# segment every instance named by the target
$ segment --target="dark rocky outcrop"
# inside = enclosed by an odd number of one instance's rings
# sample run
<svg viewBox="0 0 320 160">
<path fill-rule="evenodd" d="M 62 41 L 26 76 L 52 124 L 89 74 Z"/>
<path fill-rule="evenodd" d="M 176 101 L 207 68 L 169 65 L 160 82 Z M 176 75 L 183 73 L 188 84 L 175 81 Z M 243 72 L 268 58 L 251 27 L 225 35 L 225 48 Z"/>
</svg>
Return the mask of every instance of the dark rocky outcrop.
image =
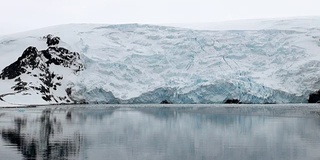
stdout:
<svg viewBox="0 0 320 160">
<path fill-rule="evenodd" d="M 50 34 L 45 37 L 44 38 L 48 41 L 46 42 L 48 46 L 58 45 L 60 41 L 60 37 L 52 37 L 54 36 Z"/>
<path fill-rule="evenodd" d="M 241 101 L 237 99 L 227 99 L 223 102 L 226 104 L 241 104 Z"/>
<path fill-rule="evenodd" d="M 28 66 L 33 69 L 37 67 L 38 63 L 37 64 L 36 58 L 38 57 L 37 54 L 38 50 L 34 47 L 28 47 L 23 53 L 21 57 L 19 57 L 17 61 L 16 61 L 10 65 L 3 69 L 2 73 L 0 74 L 0 78 L 3 79 L 7 78 L 10 79 L 16 78 L 22 74 L 26 73 L 26 71 L 27 71 L 25 67 Z"/>
<path fill-rule="evenodd" d="M 0 75 L 0 79 L 7 79 L 9 80 L 14 79 L 15 85 L 11 87 L 16 93 L 29 90 L 36 90 L 42 97 L 46 101 L 61 102 L 59 101 L 69 102 L 71 101 L 66 97 L 72 94 L 67 90 L 66 96 L 59 97 L 55 97 L 51 92 L 58 89 L 62 85 L 63 77 L 64 75 L 56 73 L 57 71 L 51 69 L 51 65 L 61 66 L 75 73 L 82 71 L 84 67 L 80 60 L 80 54 L 75 52 L 71 52 L 64 48 L 58 46 L 60 39 L 59 37 L 53 37 L 51 34 L 45 37 L 47 41 L 48 48 L 45 50 L 38 51 L 36 47 L 31 46 L 26 49 L 23 53 L 15 62 L 8 66 L 3 69 Z M 29 75 L 31 78 L 25 78 L 29 76 L 23 76 L 23 79 L 21 75 Z"/>
<path fill-rule="evenodd" d="M 310 94 L 309 96 L 308 103 L 320 103 L 320 90 L 319 90 L 315 92 Z"/>
<path fill-rule="evenodd" d="M 173 103 L 167 100 L 163 100 L 160 104 L 171 104 Z"/>
</svg>

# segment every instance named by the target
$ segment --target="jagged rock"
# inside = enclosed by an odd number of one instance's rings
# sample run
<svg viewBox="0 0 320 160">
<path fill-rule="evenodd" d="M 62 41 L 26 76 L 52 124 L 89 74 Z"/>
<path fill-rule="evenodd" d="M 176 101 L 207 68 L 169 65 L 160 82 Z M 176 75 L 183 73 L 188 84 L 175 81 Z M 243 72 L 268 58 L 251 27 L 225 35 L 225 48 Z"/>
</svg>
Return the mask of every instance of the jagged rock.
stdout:
<svg viewBox="0 0 320 160">
<path fill-rule="evenodd" d="M 309 96 L 308 103 L 320 103 L 320 90 L 319 90 L 315 92 L 310 94 Z"/>
<path fill-rule="evenodd" d="M 237 99 L 228 99 L 223 102 L 226 104 L 241 104 L 241 101 Z"/>
<path fill-rule="evenodd" d="M 169 100 L 164 100 L 159 104 L 172 104 L 172 102 L 167 101 Z"/>
<path fill-rule="evenodd" d="M 47 43 L 49 47 L 45 50 L 38 51 L 36 47 L 29 46 L 18 59 L 18 60 L 3 69 L 1 75 L 0 73 L 0 78 L 4 80 L 6 79 L 9 80 L 14 79 L 15 85 L 10 88 L 17 93 L 30 90 L 35 90 L 45 101 L 56 102 L 69 102 L 72 100 L 69 98 L 70 94 L 66 89 L 62 89 L 63 91 L 66 90 L 65 96 L 61 95 L 57 96 L 53 94 L 53 91 L 57 91 L 59 87 L 64 86 L 62 85 L 63 79 L 63 73 L 53 69 L 57 66 L 64 70 L 71 70 L 75 74 L 76 74 L 85 68 L 80 60 L 80 54 L 75 52 L 71 52 L 64 48 L 58 46 L 60 39 L 59 37 L 54 37 L 51 35 L 47 35 Z M 27 93 L 21 93 L 24 94 L 29 94 Z"/>
<path fill-rule="evenodd" d="M 68 111 L 66 115 L 66 119 L 70 120 L 72 117 L 71 111 Z"/>
<path fill-rule="evenodd" d="M 33 69 L 37 67 L 38 63 L 37 64 L 36 59 L 38 56 L 37 54 L 38 50 L 34 47 L 29 46 L 23 53 L 22 56 L 18 58 L 18 60 L 13 63 L 5 68 L 3 70 L 0 76 L 1 79 L 6 79 L 4 78 L 12 79 L 17 77 L 21 75 L 22 74 L 26 73 L 26 67 L 29 67 Z"/>
<path fill-rule="evenodd" d="M 66 91 L 67 95 L 70 96 L 71 96 L 72 90 L 71 88 L 67 88 Z"/>
<path fill-rule="evenodd" d="M 48 46 L 58 45 L 60 41 L 60 37 L 54 37 L 50 34 L 45 37 L 47 40 L 47 42 L 46 42 Z"/>
</svg>

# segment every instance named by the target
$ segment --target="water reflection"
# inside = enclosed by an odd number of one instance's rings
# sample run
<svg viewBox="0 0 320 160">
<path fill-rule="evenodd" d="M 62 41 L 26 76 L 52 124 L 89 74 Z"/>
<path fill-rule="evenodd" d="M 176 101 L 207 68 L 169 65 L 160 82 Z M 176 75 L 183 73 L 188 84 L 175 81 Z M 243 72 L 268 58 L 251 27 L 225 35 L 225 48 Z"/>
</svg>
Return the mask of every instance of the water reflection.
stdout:
<svg viewBox="0 0 320 160">
<path fill-rule="evenodd" d="M 18 114 L 12 113 L 3 115 L 0 119 L 6 119 L 13 118 L 11 126 L 1 126 L 2 132 L 1 136 L 8 146 L 15 146 L 25 159 L 111 159 L 115 160 L 132 159 L 168 159 L 172 160 L 189 159 L 286 159 L 320 159 L 320 138 L 320 118 L 317 113 L 320 108 L 315 111 L 304 111 L 297 115 L 300 111 L 271 110 L 263 108 L 253 108 L 254 113 L 266 110 L 272 114 L 251 115 L 240 112 L 236 115 L 237 108 L 216 110 L 208 108 L 201 109 L 172 107 L 156 108 L 149 107 L 141 108 L 97 107 L 46 109 L 40 114 L 33 113 Z M 287 112 L 294 113 L 288 117 Z"/>
<path fill-rule="evenodd" d="M 43 111 L 40 117 L 29 121 L 28 122 L 27 117 L 14 117 L 14 124 L 12 128 L 2 129 L 1 135 L 3 139 L 11 145 L 17 147 L 22 154 L 24 158 L 29 159 L 65 159 L 69 157 L 73 157 L 79 154 L 80 145 L 81 143 L 81 138 L 80 134 L 74 134 L 72 138 L 56 139 L 59 135 L 63 134 L 63 130 L 61 126 L 61 122 L 55 118 L 52 118 L 51 110 L 49 109 Z M 30 134 L 28 131 L 27 124 L 29 123 L 35 127 Z"/>
</svg>

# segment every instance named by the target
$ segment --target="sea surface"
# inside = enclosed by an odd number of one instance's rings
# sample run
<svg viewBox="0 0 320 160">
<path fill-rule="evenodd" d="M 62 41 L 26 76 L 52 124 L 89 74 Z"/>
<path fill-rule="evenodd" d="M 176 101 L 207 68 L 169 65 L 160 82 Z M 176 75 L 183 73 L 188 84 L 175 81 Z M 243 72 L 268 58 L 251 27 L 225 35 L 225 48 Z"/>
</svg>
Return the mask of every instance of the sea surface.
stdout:
<svg viewBox="0 0 320 160">
<path fill-rule="evenodd" d="M 64 159 L 121 160 L 229 160 L 270 160 L 274 159 L 281 160 L 305 160 L 320 159 L 320 104 L 260 105 L 244 105 L 239 105 L 83 105 L 53 106 L 41 106 L 34 108 L 0 108 L 0 160 L 31 159 Z"/>
</svg>

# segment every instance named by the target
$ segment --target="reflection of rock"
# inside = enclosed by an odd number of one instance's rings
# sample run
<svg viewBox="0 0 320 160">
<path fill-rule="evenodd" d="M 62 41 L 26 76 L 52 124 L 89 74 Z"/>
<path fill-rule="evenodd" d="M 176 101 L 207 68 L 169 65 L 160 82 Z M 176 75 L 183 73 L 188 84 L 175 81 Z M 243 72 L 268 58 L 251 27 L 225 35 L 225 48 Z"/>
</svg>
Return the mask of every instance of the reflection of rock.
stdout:
<svg viewBox="0 0 320 160">
<path fill-rule="evenodd" d="M 71 120 L 71 116 L 72 116 L 70 111 L 68 111 L 66 115 L 66 119 Z"/>
<path fill-rule="evenodd" d="M 71 156 L 76 156 L 79 152 L 81 140 L 81 136 L 79 134 L 75 134 L 75 137 L 66 139 L 62 139 L 56 135 L 62 131 L 61 123 L 55 118 L 52 118 L 50 110 L 45 110 L 42 114 L 38 122 L 31 122 L 34 123 L 40 123 L 39 131 L 39 135 L 35 134 L 30 135 L 25 133 L 24 129 L 28 123 L 27 119 L 15 118 L 15 124 L 14 129 L 3 129 L 1 133 L 3 139 L 7 142 L 13 145 L 17 146 L 18 149 L 26 159 L 36 159 L 42 157 L 45 159 L 67 159 Z"/>
<path fill-rule="evenodd" d="M 33 158 L 35 158 L 37 154 L 36 148 L 37 148 L 35 143 L 33 140 L 30 142 L 27 141 L 20 133 L 15 130 L 11 129 L 13 130 L 8 129 L 10 130 L 2 131 L 2 138 L 6 141 L 17 146 L 19 151 L 21 151 L 22 155 L 26 158 L 28 159 Z"/>
<path fill-rule="evenodd" d="M 34 158 L 36 154 L 36 145 L 34 141 L 33 140 L 29 141 L 21 134 L 21 129 L 25 127 L 26 123 L 26 119 L 22 119 L 18 118 L 14 120 L 15 124 L 15 129 L 13 129 L 3 130 L 1 135 L 4 140 L 12 144 L 15 144 L 18 148 L 19 152 L 20 150 L 22 154 L 25 158 L 29 159 L 30 158 Z"/>
</svg>

